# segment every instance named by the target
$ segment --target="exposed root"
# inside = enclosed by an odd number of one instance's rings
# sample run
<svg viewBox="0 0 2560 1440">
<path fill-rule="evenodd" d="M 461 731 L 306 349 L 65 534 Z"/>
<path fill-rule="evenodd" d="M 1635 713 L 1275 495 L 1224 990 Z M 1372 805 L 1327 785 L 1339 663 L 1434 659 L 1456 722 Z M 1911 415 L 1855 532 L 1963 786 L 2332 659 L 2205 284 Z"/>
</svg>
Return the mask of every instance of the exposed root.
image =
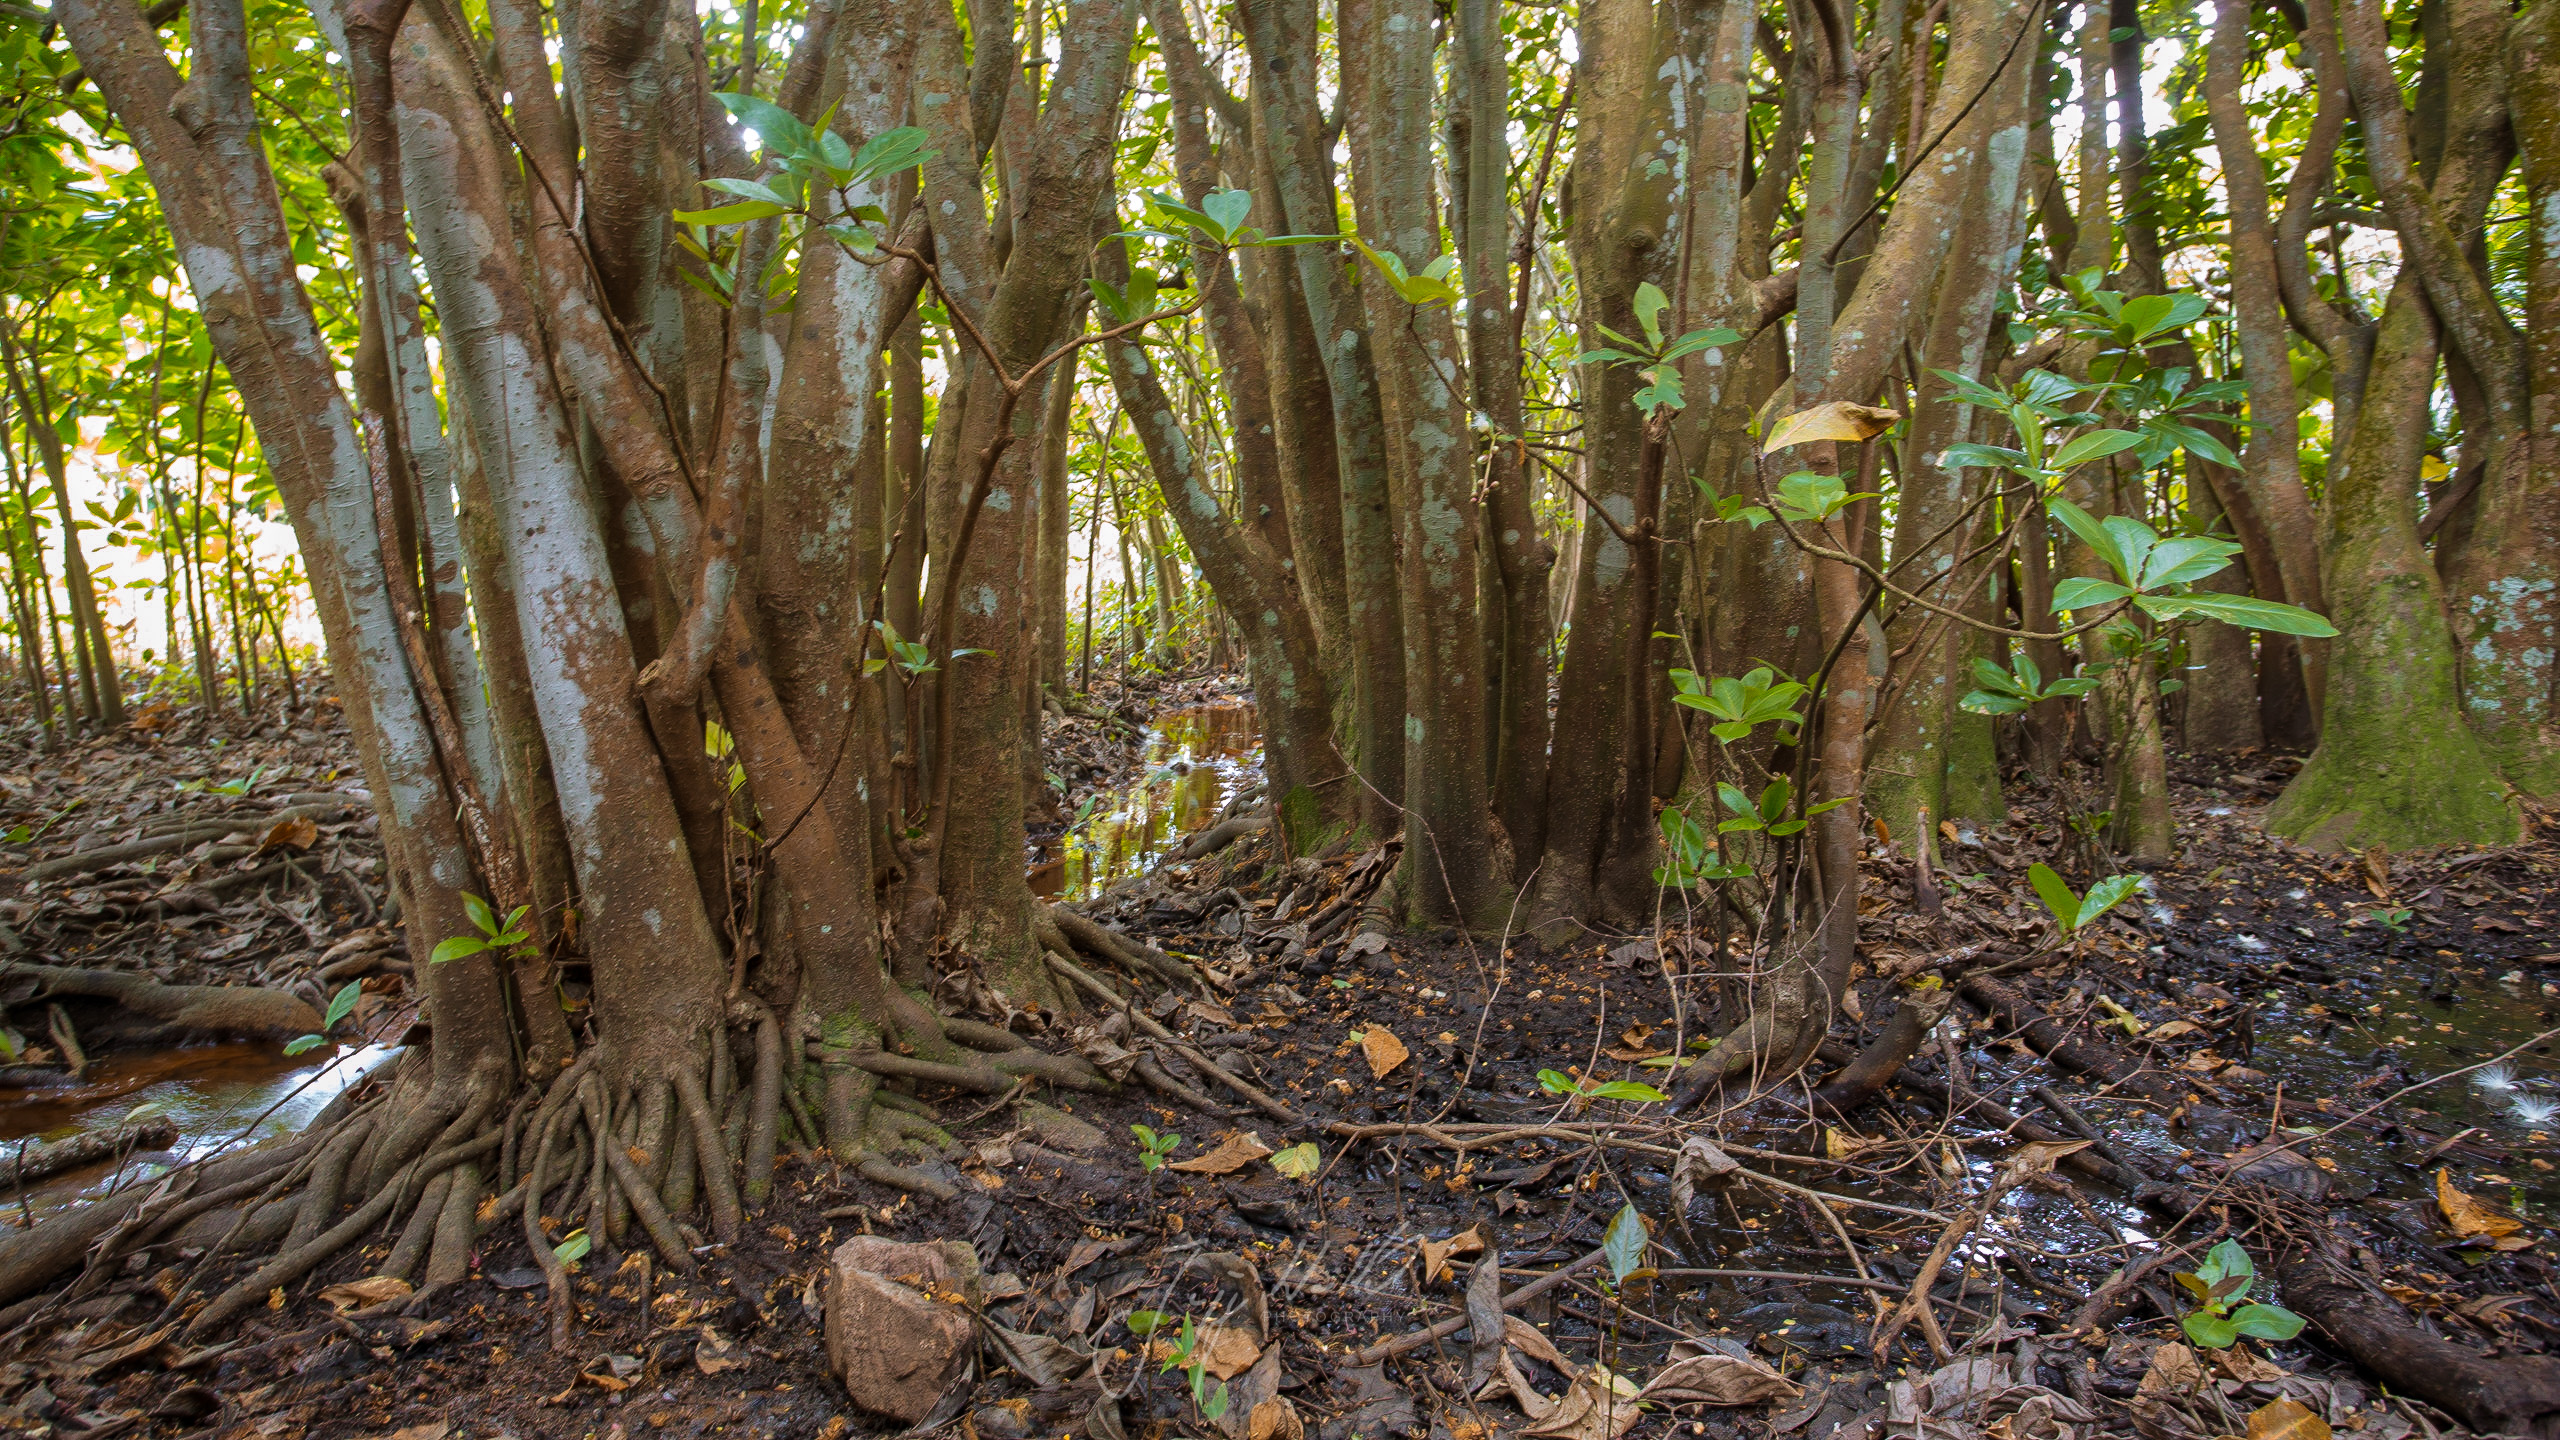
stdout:
<svg viewBox="0 0 2560 1440">
<path fill-rule="evenodd" d="M 550 1345 L 555 1352 L 571 1345 L 574 1304 L 565 1264 L 558 1257 L 540 1222 L 540 1198 L 546 1188 L 548 1160 L 554 1145 L 572 1118 L 572 1113 L 564 1108 L 543 1124 L 529 1168 L 523 1212 L 523 1231 L 528 1250 L 543 1272 L 547 1285 Z"/>
<path fill-rule="evenodd" d="M 401 1182 L 385 1186 L 340 1223 L 299 1247 L 285 1251 L 219 1295 L 186 1326 L 185 1336 L 195 1338 L 263 1303 L 269 1291 L 294 1282 L 385 1218 L 411 1183 L 418 1183 L 459 1163 L 496 1150 L 503 1136 L 494 1130 L 465 1144 L 429 1154 L 401 1173 Z"/>
<path fill-rule="evenodd" d="M 441 1203 L 431 1207 L 423 1196 L 414 1213 L 434 1215 L 433 1242 L 426 1261 L 423 1289 L 431 1290 L 462 1281 L 468 1275 L 470 1250 L 476 1234 L 476 1216 L 482 1189 L 478 1167 L 466 1160 L 447 1173 L 449 1183 Z"/>
<path fill-rule="evenodd" d="M 703 1180 L 703 1191 L 715 1238 L 725 1244 L 734 1243 L 742 1226 L 741 1206 L 726 1152 L 710 1102 L 692 1071 L 678 1068 L 672 1078 L 689 1130 L 693 1163 Z M 670 1201 L 670 1209 L 686 1209 Z"/>
<path fill-rule="evenodd" d="M 435 1237 L 446 1194 L 451 1187 L 453 1171 L 430 1180 L 393 1248 L 378 1270 L 381 1275 L 407 1280 L 418 1269 Z"/>
<path fill-rule="evenodd" d="M 661 1258 L 672 1267 L 689 1274 L 695 1269 L 690 1252 L 664 1207 L 655 1187 L 632 1156 L 632 1146 L 607 1142 L 599 1147 L 619 1185 L 619 1194 L 628 1202 Z"/>
<path fill-rule="evenodd" d="M 1052 904 L 1035 913 L 1042 923 L 1044 939 L 1048 927 L 1054 927 L 1062 943 L 1049 945 L 1050 950 L 1066 952 L 1066 958 L 1073 960 L 1073 951 L 1079 949 L 1116 964 L 1134 974 L 1150 974 L 1165 982 L 1195 991 L 1203 991 L 1206 984 L 1195 968 L 1151 946 L 1143 945 L 1113 931 L 1075 910 Z"/>
<path fill-rule="evenodd" d="M 755 1064 L 744 1146 L 744 1178 L 741 1188 L 746 1202 L 761 1209 L 771 1191 L 776 1155 L 776 1136 L 783 1086 L 784 1058 L 779 1021 L 759 1004 L 760 1015 L 755 1032 Z"/>
<path fill-rule="evenodd" d="M 1140 1055 L 1132 1067 L 1132 1073 L 1151 1088 L 1180 1104 L 1197 1112 L 1215 1118 L 1225 1118 L 1232 1113 L 1203 1094 L 1173 1078 L 1153 1057 Z"/>
</svg>

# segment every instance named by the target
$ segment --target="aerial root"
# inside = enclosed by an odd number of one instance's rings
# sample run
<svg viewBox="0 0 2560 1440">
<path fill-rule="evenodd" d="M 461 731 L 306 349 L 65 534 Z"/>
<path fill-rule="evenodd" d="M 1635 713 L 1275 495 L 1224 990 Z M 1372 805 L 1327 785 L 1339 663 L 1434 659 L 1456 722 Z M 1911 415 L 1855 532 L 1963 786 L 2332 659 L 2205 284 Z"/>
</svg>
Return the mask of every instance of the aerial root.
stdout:
<svg viewBox="0 0 2560 1440">
<path fill-rule="evenodd" d="M 349 1216 L 302 1245 L 282 1253 L 214 1298 L 188 1325 L 184 1334 L 193 1339 L 263 1303 L 268 1292 L 296 1281 L 385 1218 L 410 1183 L 419 1183 L 459 1163 L 496 1151 L 503 1136 L 493 1130 L 470 1142 L 428 1154 L 395 1174 L 395 1183 L 386 1184 Z"/>
<path fill-rule="evenodd" d="M 377 1271 L 383 1275 L 407 1281 L 425 1258 L 435 1235 L 445 1196 L 453 1181 L 453 1171 L 430 1179 L 388 1256 Z"/>
<path fill-rule="evenodd" d="M 478 1167 L 467 1159 L 439 1178 L 449 1181 L 439 1204 L 430 1206 L 423 1194 L 413 1213 L 434 1215 L 431 1246 L 426 1261 L 422 1290 L 430 1291 L 461 1281 L 468 1276 L 470 1250 L 476 1235 L 476 1216 L 482 1189 Z"/>
</svg>

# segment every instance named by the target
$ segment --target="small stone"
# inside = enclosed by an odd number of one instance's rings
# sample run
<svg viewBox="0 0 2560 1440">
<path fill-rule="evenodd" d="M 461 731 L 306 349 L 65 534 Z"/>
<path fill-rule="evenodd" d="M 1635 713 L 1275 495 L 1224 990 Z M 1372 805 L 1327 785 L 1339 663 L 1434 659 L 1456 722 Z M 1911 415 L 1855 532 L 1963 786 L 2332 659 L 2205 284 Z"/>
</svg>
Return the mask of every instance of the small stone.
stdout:
<svg viewBox="0 0 2560 1440">
<path fill-rule="evenodd" d="M 940 1296 L 973 1294 L 981 1284 L 974 1248 L 957 1240 L 915 1245 L 863 1235 L 844 1242 L 830 1257 L 824 1332 L 828 1364 L 857 1407 L 911 1426 L 926 1420 L 965 1373 L 975 1342 L 974 1322 L 960 1304 Z"/>
<path fill-rule="evenodd" d="M 1018 1116 L 1042 1143 L 1057 1149 L 1081 1153 L 1094 1151 L 1105 1142 L 1105 1135 L 1094 1126 L 1076 1117 L 1046 1105 L 1026 1101 L 1018 1106 Z"/>
</svg>

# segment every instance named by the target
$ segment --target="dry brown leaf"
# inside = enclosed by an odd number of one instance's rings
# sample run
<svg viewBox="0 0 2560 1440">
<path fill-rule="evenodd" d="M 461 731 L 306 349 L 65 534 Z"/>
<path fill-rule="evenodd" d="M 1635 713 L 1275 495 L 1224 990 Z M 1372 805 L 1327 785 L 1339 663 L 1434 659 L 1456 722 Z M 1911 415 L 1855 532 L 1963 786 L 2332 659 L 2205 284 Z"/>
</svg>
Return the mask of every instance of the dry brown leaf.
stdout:
<svg viewBox="0 0 2560 1440">
<path fill-rule="evenodd" d="M 2279 1382 L 2289 1377 L 2289 1373 L 2243 1346 L 2235 1346 L 2212 1353 L 2213 1366 L 2230 1379 L 2247 1383 L 2268 1383 Z"/>
<path fill-rule="evenodd" d="M 1209 1175 L 1227 1175 L 1273 1153 L 1253 1132 L 1230 1132 L 1214 1150 L 1190 1160 L 1171 1164 L 1167 1168 L 1180 1172 Z"/>
<path fill-rule="evenodd" d="M 1548 1414 L 1518 1432 L 1527 1437 L 1551 1437 L 1555 1440 L 1616 1440 L 1632 1428 L 1641 1415 L 1637 1402 L 1642 1392 L 1632 1381 L 1596 1366 L 1578 1377 L 1564 1398 Z"/>
<path fill-rule="evenodd" d="M 1484 1243 L 1481 1235 L 1474 1227 L 1443 1240 L 1423 1239 L 1420 1243 L 1424 1280 L 1453 1280 L 1454 1273 L 1448 1262 L 1452 1258 L 1481 1253 Z"/>
<path fill-rule="evenodd" d="M 1386 1027 L 1373 1025 L 1364 1032 L 1360 1043 L 1375 1079 L 1382 1079 L 1399 1067 L 1409 1056 L 1410 1052 L 1403 1042 Z"/>
<path fill-rule="evenodd" d="M 2205 1382 L 2207 1375 L 2193 1350 L 2177 1342 L 2162 1343 L 2153 1353 L 2149 1366 L 2139 1386 L 2139 1393 L 2145 1396 L 2192 1393 Z"/>
<path fill-rule="evenodd" d="M 1260 1357 L 1262 1348 L 1244 1327 L 1212 1325 L 1201 1328 L 1193 1353 L 1210 1373 L 1221 1380 L 1228 1380 L 1251 1368 Z"/>
<path fill-rule="evenodd" d="M 1674 1361 L 1643 1387 L 1642 1398 L 1682 1402 L 1700 1402 L 1717 1406 L 1739 1406 L 1796 1400 L 1803 1394 L 1801 1387 L 1761 1362 L 1711 1352 Z"/>
<path fill-rule="evenodd" d="M 2036 1141 L 2024 1146 L 2018 1156 L 2010 1161 L 2008 1168 L 2018 1176 L 2017 1184 L 2029 1177 L 2049 1173 L 2060 1160 L 2090 1147 L 2092 1142 L 2085 1140 L 2066 1141 Z"/>
<path fill-rule="evenodd" d="M 1256 1403 L 1248 1417 L 1246 1440 L 1303 1440 L 1305 1433 L 1303 1423 L 1290 1399 L 1284 1396 L 1273 1396 Z"/>
<path fill-rule="evenodd" d="M 306 850 L 316 842 L 318 832 L 315 821 L 309 817 L 297 815 L 278 822 L 264 832 L 259 843 L 260 851 L 271 851 L 279 849 Z"/>
<path fill-rule="evenodd" d="M 1789 415 L 1771 427 L 1763 447 L 1763 453 L 1821 440 L 1860 442 L 1882 433 L 1902 417 L 1894 410 L 1835 400 Z"/>
<path fill-rule="evenodd" d="M 413 1287 L 406 1280 L 388 1276 L 376 1276 L 330 1285 L 319 1292 L 319 1298 L 341 1313 L 382 1303 L 412 1294 Z"/>
<path fill-rule="evenodd" d="M 2247 1420 L 2247 1440 L 2331 1440 L 2331 1428 L 2324 1419 L 2307 1407 L 2291 1399 L 2278 1399 L 2254 1411 Z"/>
<path fill-rule="evenodd" d="M 2198 1031 L 2201 1027 L 2190 1021 L 2180 1019 L 2166 1022 L 2154 1027 L 2145 1033 L 2143 1038 L 2150 1040 L 2163 1040 Z"/>
<path fill-rule="evenodd" d="M 724 1372 L 745 1367 L 750 1360 L 742 1348 L 722 1337 L 715 1328 L 704 1326 L 694 1353 L 694 1362 L 698 1371 L 705 1376 L 715 1376 Z"/>
<path fill-rule="evenodd" d="M 1569 1376 L 1576 1373 L 1576 1368 L 1543 1333 L 1521 1317 L 1506 1314 L 1504 1318 L 1504 1337 L 1505 1343 Z"/>
<path fill-rule="evenodd" d="M 2521 1237 L 2522 1222 L 2494 1211 L 2454 1186 L 2449 1177 L 2449 1170 L 2440 1168 L 2436 1186 L 2438 1204 L 2448 1224 L 2456 1234 L 2467 1240 L 2477 1238 L 2490 1240 L 2494 1249 L 2511 1250 L 2529 1248 L 2533 1242 L 2530 1237 Z"/>
</svg>

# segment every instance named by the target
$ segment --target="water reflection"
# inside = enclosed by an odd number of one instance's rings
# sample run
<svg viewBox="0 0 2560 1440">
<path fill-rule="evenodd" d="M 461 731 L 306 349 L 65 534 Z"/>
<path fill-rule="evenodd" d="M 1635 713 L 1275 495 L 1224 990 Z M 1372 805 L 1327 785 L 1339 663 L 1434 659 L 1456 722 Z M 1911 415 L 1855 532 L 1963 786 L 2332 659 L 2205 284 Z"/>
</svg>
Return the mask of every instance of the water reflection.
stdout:
<svg viewBox="0 0 2560 1440">
<path fill-rule="evenodd" d="M 286 1057 L 280 1044 L 224 1043 L 101 1058 L 91 1066 L 78 1087 L 25 1090 L 0 1088 L 0 1141 L 56 1141 L 121 1125 L 138 1110 L 178 1126 L 177 1145 L 122 1168 L 126 1175 L 152 1176 L 236 1140 L 255 1141 L 302 1130 L 329 1101 L 397 1054 L 393 1048 L 366 1044 Z M 111 1163 L 68 1172 L 29 1187 L 35 1209 L 98 1190 L 117 1175 L 119 1167 Z M 0 1194 L 16 1202 L 15 1187 L 7 1186 L 8 1162 L 19 1146 L 0 1150 Z"/>
<path fill-rule="evenodd" d="M 1085 900 L 1123 880 L 1142 874 L 1179 846 L 1184 838 L 1212 823 L 1228 803 L 1261 779 L 1261 737 L 1254 705 L 1239 703 L 1167 711 L 1157 716 L 1147 731 L 1142 753 L 1143 779 L 1124 791 L 1096 795 L 1081 820 L 1043 851 L 1029 872 L 1034 892 L 1071 902 Z"/>
</svg>

